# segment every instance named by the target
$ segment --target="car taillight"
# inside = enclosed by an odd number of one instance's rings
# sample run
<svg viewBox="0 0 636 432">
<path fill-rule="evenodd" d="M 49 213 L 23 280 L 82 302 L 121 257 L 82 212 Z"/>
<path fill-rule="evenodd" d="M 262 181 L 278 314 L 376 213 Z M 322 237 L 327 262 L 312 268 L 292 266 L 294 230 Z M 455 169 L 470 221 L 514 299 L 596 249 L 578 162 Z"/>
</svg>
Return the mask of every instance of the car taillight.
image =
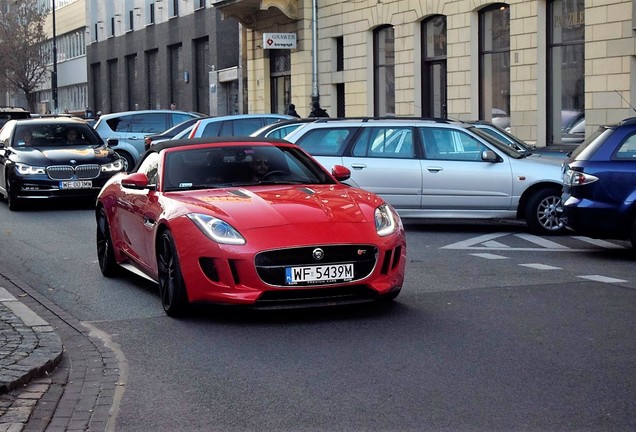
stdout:
<svg viewBox="0 0 636 432">
<path fill-rule="evenodd" d="M 598 177 L 578 171 L 568 169 L 565 174 L 564 179 L 566 184 L 570 186 L 579 186 L 588 184 L 597 181 Z"/>
</svg>

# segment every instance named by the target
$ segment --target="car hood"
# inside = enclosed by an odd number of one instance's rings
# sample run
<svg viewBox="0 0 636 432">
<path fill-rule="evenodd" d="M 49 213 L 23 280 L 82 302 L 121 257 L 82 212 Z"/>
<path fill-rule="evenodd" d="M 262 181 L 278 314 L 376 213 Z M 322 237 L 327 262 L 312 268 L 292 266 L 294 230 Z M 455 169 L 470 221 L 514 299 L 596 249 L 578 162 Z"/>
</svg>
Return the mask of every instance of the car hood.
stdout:
<svg viewBox="0 0 636 432">
<path fill-rule="evenodd" d="M 342 185 L 316 185 L 296 186 L 263 186 L 251 188 L 234 188 L 168 193 L 190 212 L 203 213 L 221 218 L 234 226 L 243 229 L 252 229 L 300 223 L 308 224 L 317 223 L 366 223 L 373 222 L 375 208 L 384 202 L 372 193 Z"/>
<path fill-rule="evenodd" d="M 73 165 L 77 164 L 92 163 L 104 164 L 110 162 L 116 158 L 114 151 L 105 146 L 96 147 L 88 145 L 87 146 L 63 147 L 34 147 L 26 148 L 15 151 L 16 161 L 36 166 L 42 166 L 64 164 L 72 163 Z"/>
<path fill-rule="evenodd" d="M 514 177 L 521 176 L 537 181 L 553 181 L 560 184 L 562 180 L 561 168 L 564 161 L 562 158 L 542 157 L 533 154 L 528 157 L 520 159 L 511 159 L 513 173 Z"/>
</svg>

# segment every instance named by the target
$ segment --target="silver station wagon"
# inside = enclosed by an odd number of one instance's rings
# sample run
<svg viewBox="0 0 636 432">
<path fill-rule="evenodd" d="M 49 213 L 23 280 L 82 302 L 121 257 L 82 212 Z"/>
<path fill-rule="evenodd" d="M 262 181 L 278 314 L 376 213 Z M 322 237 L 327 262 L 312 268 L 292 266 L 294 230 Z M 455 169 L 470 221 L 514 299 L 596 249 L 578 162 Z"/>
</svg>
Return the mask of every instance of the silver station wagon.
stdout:
<svg viewBox="0 0 636 432">
<path fill-rule="evenodd" d="M 561 186 L 561 161 L 527 153 L 521 153 L 468 124 L 452 121 L 412 119 L 362 119 L 322 119 L 303 125 L 286 136 L 286 140 L 300 145 L 328 169 L 337 164 L 345 166 L 351 170 L 350 184 L 377 193 L 393 205 L 403 218 L 508 219 L 524 219 L 532 232 L 539 234 L 555 234 L 565 231 L 559 217 Z"/>
</svg>

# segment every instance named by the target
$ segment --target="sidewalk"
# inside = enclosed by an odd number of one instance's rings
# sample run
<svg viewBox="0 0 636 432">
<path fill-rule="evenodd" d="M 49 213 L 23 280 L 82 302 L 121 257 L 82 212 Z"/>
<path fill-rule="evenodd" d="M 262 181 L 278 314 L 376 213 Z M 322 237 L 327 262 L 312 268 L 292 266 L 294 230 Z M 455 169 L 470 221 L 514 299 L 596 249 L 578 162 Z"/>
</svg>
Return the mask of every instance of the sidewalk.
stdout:
<svg viewBox="0 0 636 432">
<path fill-rule="evenodd" d="M 125 360 L 117 345 L 106 335 L 88 323 L 81 323 L 31 287 L 0 268 L 0 432 L 91 432 L 114 431 L 114 422 L 120 401 L 123 396 L 127 368 Z"/>
<path fill-rule="evenodd" d="M 25 305 L 19 301 L 4 288 L 0 286 L 0 394 L 6 393 L 29 382 L 35 378 L 53 370 L 61 362 L 63 350 L 62 342 L 59 336 L 49 324 Z"/>
</svg>

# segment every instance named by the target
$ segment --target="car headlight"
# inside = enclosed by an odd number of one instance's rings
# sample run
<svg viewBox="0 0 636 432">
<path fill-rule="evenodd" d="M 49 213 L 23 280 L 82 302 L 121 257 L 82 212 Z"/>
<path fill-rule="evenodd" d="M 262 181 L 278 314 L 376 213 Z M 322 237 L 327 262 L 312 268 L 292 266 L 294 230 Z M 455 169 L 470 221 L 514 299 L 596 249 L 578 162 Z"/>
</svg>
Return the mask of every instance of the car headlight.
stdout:
<svg viewBox="0 0 636 432">
<path fill-rule="evenodd" d="M 39 175 L 46 174 L 45 169 L 45 167 L 41 167 L 28 165 L 20 163 L 16 163 L 15 168 L 18 174 L 23 175 Z"/>
<path fill-rule="evenodd" d="M 114 162 L 102 165 L 101 166 L 101 171 L 104 172 L 117 172 L 122 170 L 123 168 L 123 164 L 121 159 L 119 159 L 115 161 Z"/>
<path fill-rule="evenodd" d="M 236 229 L 226 222 L 220 219 L 206 215 L 193 213 L 187 215 L 205 235 L 216 242 L 224 244 L 241 245 L 245 244 L 247 242 Z"/>
<path fill-rule="evenodd" d="M 374 217 L 375 219 L 375 224 L 377 233 L 381 236 L 386 236 L 392 234 L 396 229 L 396 224 L 395 219 L 391 210 L 389 206 L 385 203 L 376 208 Z"/>
</svg>

